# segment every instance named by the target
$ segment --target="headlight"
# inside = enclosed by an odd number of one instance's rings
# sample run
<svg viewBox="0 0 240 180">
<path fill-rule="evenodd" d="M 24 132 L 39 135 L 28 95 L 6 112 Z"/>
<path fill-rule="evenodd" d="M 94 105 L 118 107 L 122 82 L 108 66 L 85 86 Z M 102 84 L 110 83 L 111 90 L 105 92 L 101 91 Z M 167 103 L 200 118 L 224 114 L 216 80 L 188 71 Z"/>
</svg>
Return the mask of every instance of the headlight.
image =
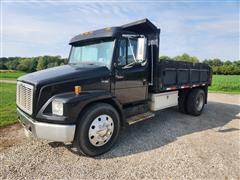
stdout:
<svg viewBox="0 0 240 180">
<path fill-rule="evenodd" d="M 63 103 L 59 101 L 54 100 L 53 102 L 52 100 L 52 112 L 53 114 L 62 116 L 63 114 Z"/>
</svg>

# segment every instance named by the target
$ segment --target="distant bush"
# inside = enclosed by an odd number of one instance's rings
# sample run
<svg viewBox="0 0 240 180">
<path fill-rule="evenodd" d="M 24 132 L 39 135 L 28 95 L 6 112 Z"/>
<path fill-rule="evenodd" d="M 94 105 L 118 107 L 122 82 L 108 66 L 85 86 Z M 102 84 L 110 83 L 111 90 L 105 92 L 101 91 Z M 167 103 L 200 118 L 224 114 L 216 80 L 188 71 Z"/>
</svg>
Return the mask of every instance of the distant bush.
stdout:
<svg viewBox="0 0 240 180">
<path fill-rule="evenodd" d="M 219 59 L 210 59 L 208 60 L 204 60 L 203 63 L 208 64 L 212 69 L 213 70 L 213 74 L 226 75 L 240 75 L 240 60 L 231 62 L 232 61 L 227 61 L 223 62 Z"/>
<path fill-rule="evenodd" d="M 179 55 L 177 56 L 172 58 L 172 57 L 166 56 L 162 56 L 161 55 L 160 60 L 171 60 L 182 61 L 195 63 L 199 62 L 198 58 L 194 56 L 191 56 L 185 53 L 181 55 Z"/>
</svg>

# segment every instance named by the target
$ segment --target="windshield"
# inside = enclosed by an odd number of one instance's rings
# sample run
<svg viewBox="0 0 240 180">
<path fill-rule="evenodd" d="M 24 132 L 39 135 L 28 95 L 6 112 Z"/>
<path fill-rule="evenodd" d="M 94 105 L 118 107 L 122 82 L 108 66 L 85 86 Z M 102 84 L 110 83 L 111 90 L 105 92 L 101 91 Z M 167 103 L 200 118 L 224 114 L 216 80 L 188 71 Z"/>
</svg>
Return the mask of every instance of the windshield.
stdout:
<svg viewBox="0 0 240 180">
<path fill-rule="evenodd" d="M 73 46 L 71 52 L 69 60 L 70 65 L 71 64 L 80 64 L 84 63 L 85 64 L 89 64 L 100 65 L 110 67 L 111 63 L 112 56 L 113 52 L 113 48 L 114 40 L 110 40 L 112 41 L 100 41 L 89 44 L 82 45 L 78 46 Z"/>
</svg>

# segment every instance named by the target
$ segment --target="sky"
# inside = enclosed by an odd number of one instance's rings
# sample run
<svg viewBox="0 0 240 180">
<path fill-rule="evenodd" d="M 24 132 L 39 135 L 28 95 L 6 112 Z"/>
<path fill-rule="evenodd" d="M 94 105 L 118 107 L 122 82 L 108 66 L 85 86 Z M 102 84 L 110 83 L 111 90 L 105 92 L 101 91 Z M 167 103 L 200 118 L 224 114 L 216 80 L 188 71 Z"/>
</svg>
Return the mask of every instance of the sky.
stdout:
<svg viewBox="0 0 240 180">
<path fill-rule="evenodd" d="M 3 0 L 1 3 L 1 57 L 11 57 L 15 56 L 28 57 L 44 55 L 59 55 L 63 57 L 67 57 L 70 49 L 69 40 L 74 36 L 83 32 L 89 31 L 106 27 L 117 26 L 144 18 L 151 20 L 155 25 L 161 29 L 160 40 L 160 56 L 166 55 L 173 57 L 185 53 L 196 56 L 201 60 L 213 58 L 219 58 L 223 60 L 236 60 L 240 59 L 239 54 L 239 11 L 240 5 L 239 1 L 185 1 L 121 1 L 86 1 L 82 2 L 75 0 L 44 0 L 40 1 L 36 0 L 14 0 Z"/>
</svg>

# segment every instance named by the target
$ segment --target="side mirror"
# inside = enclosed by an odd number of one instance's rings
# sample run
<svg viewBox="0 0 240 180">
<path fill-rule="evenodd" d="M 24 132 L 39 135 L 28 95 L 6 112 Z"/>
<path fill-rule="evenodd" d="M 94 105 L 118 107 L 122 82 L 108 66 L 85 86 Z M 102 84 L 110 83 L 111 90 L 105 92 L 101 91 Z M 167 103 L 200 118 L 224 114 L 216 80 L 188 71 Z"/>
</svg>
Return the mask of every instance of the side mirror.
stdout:
<svg viewBox="0 0 240 180">
<path fill-rule="evenodd" d="M 138 61 L 142 61 L 145 60 L 146 48 L 146 38 L 138 38 L 137 47 L 137 53 L 136 58 Z"/>
</svg>

